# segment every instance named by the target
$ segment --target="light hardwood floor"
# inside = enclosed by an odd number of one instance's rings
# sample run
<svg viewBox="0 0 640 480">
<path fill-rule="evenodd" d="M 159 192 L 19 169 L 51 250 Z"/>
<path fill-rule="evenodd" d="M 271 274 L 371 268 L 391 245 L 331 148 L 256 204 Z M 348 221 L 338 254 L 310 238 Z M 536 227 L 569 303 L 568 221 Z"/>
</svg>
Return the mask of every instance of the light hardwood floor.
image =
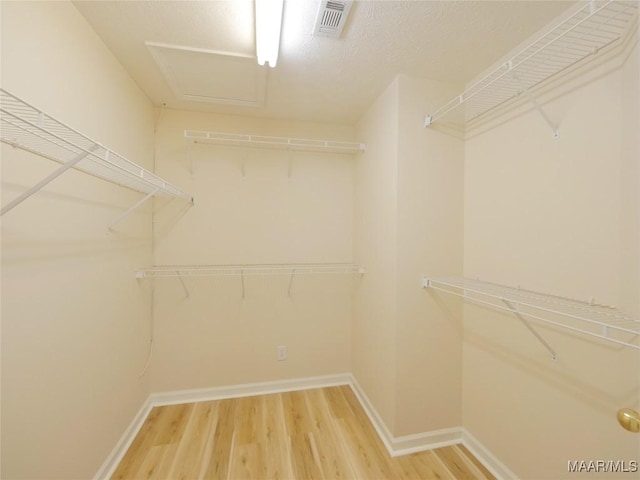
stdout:
<svg viewBox="0 0 640 480">
<path fill-rule="evenodd" d="M 394 458 L 390 457 L 350 387 L 336 387 L 161 407 L 153 409 L 113 476 L 112 479 L 297 479 L 478 479 L 495 479 L 463 446 L 453 446 Z"/>
</svg>

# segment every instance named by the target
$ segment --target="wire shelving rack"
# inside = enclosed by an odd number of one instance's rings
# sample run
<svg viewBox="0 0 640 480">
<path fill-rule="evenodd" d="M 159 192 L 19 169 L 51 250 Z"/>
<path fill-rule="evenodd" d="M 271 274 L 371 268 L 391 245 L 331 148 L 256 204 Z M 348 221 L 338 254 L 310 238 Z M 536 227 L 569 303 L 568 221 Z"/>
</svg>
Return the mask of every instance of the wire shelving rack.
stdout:
<svg viewBox="0 0 640 480">
<path fill-rule="evenodd" d="M 344 263 L 331 263 L 297 264 L 255 264 L 233 265 L 163 265 L 140 269 L 136 273 L 136 278 L 142 279 L 147 278 L 178 278 L 187 298 L 191 297 L 189 291 L 184 281 L 184 277 L 241 277 L 242 298 L 245 299 L 245 289 L 244 278 L 250 276 L 259 276 L 263 277 L 274 276 L 289 276 L 288 292 L 290 296 L 294 277 L 301 275 L 361 275 L 365 273 L 365 269 L 361 266 Z"/>
<path fill-rule="evenodd" d="M 178 277 L 236 276 L 279 275 L 302 274 L 306 275 L 325 274 L 364 274 L 364 267 L 352 264 L 327 264 L 258 264 L 236 265 L 169 265 L 155 266 L 138 270 L 135 275 L 139 278 Z"/>
<path fill-rule="evenodd" d="M 115 184 L 146 194 L 145 198 L 132 207 L 119 221 L 152 196 L 159 196 L 179 198 L 192 202 L 194 198 L 163 179 L 113 151 L 3 89 L 0 89 L 0 109 L 1 133 L 0 140 L 5 143 L 62 164 L 57 170 L 2 208 L 2 215 L 7 212 L 35 193 L 47 184 L 71 168 L 75 169 Z"/>
<path fill-rule="evenodd" d="M 576 333 L 604 340 L 635 349 L 640 350 L 640 319 L 632 317 L 611 306 L 505 286 L 473 279 L 461 278 L 439 278 L 423 277 L 423 284 L 425 288 L 459 296 L 470 302 L 511 313 L 521 320 L 555 358 L 557 354 L 533 328 L 527 319 L 543 324 L 547 324 Z"/>
<path fill-rule="evenodd" d="M 625 36 L 636 20 L 639 2 L 632 0 L 592 0 L 587 2 L 581 2 L 577 10 L 550 30 L 530 42 L 509 59 L 503 62 L 441 107 L 425 117 L 425 126 L 429 126 L 460 106 L 465 105 L 465 119 L 468 123 L 497 106 L 523 93 L 527 95 L 557 135 L 557 128 L 546 115 L 529 90 L 565 69 L 596 53 L 603 48 Z"/>
<path fill-rule="evenodd" d="M 344 154 L 353 154 L 365 151 L 366 147 L 363 143 L 325 140 L 306 139 L 245 134 L 220 132 L 185 130 L 184 135 L 185 139 L 197 144 L 207 144 L 253 148 L 309 152 L 331 153 Z"/>
</svg>

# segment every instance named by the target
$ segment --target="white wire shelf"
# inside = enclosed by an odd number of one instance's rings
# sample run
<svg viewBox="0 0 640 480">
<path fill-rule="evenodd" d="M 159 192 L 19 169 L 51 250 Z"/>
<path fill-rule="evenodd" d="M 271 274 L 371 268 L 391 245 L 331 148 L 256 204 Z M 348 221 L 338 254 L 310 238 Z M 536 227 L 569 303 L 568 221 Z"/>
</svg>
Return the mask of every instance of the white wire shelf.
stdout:
<svg viewBox="0 0 640 480">
<path fill-rule="evenodd" d="M 637 15 L 639 1 L 635 0 L 626 1 L 612 0 L 594 0 L 587 2 L 581 2 L 578 10 L 549 31 L 528 44 L 513 56 L 486 75 L 472 84 L 460 94 L 432 113 L 425 117 L 425 126 L 432 124 L 463 104 L 465 105 L 465 121 L 469 122 L 497 106 L 522 93 L 529 93 L 529 89 L 604 48 L 627 34 Z"/>
<path fill-rule="evenodd" d="M 184 280 L 185 277 L 239 277 L 241 282 L 242 299 L 245 299 L 245 277 L 258 276 L 262 277 L 277 276 L 289 276 L 288 293 L 290 297 L 294 278 L 300 275 L 345 275 L 364 274 L 364 267 L 352 264 L 247 264 L 245 265 L 164 265 L 141 269 L 136 272 L 136 278 L 142 279 L 147 278 L 178 278 L 184 291 L 186 298 L 190 298 L 190 293 Z"/>
<path fill-rule="evenodd" d="M 504 286 L 472 279 L 460 278 L 437 278 L 423 277 L 423 284 L 426 288 L 459 296 L 470 302 L 509 312 L 516 315 L 546 347 L 555 358 L 555 352 L 526 321 L 525 318 L 581 334 L 605 340 L 620 345 L 640 350 L 640 319 L 634 318 L 611 306 Z"/>
<path fill-rule="evenodd" d="M 259 275 L 263 276 L 280 275 L 348 274 L 364 274 L 364 268 L 353 264 L 252 264 L 250 265 L 164 265 L 141 269 L 136 272 L 136 278 L 181 277 L 237 276 L 252 276 Z"/>
<path fill-rule="evenodd" d="M 57 171 L 32 189 L 2 209 L 3 214 L 20 203 L 66 170 L 72 168 L 121 186 L 152 196 L 156 195 L 160 196 L 181 198 L 192 202 L 192 197 L 161 178 L 109 149 L 3 89 L 0 89 L 0 99 L 1 141 L 10 145 L 63 164 Z"/>
<path fill-rule="evenodd" d="M 327 140 L 319 140 L 255 135 L 249 134 L 242 134 L 219 132 L 185 130 L 184 135 L 186 139 L 195 143 L 254 148 L 285 150 L 294 151 L 317 152 L 347 154 L 353 154 L 365 151 L 365 145 L 361 143 Z"/>
</svg>

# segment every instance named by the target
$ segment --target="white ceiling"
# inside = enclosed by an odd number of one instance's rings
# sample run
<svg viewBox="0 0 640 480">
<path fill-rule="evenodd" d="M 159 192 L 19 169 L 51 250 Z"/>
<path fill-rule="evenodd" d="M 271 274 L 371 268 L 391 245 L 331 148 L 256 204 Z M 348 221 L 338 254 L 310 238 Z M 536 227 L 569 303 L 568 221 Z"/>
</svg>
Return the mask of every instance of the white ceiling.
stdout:
<svg viewBox="0 0 640 480">
<path fill-rule="evenodd" d="M 430 1 L 406 0 L 384 1 L 355 1 L 341 39 L 312 36 L 320 0 L 286 0 L 279 58 L 276 68 L 258 67 L 255 58 L 253 0 L 171 1 L 74 1 L 77 8 L 154 104 L 183 109 L 350 124 L 354 122 L 398 73 L 450 82 L 463 85 L 572 5 L 573 1 Z"/>
</svg>

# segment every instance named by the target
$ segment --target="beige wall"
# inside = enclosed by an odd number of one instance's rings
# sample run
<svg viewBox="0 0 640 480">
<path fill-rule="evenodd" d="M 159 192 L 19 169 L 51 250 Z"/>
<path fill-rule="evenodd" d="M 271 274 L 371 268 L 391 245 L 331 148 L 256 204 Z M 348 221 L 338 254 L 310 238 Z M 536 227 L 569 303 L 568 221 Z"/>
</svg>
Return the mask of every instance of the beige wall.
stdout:
<svg viewBox="0 0 640 480">
<path fill-rule="evenodd" d="M 552 140 L 551 131 L 537 112 L 529 108 L 506 112 L 493 123 L 469 132 L 465 155 L 465 276 L 541 291 L 617 305 L 637 315 L 639 298 L 638 177 L 638 48 L 629 55 L 610 62 L 596 62 L 588 68 L 567 76 L 562 84 L 541 92 L 545 110 L 560 126 L 560 139 Z M 622 429 L 616 422 L 616 411 L 624 406 L 637 408 L 640 398 L 640 352 L 544 327 L 538 330 L 556 350 L 560 361 L 553 363 L 544 347 L 512 316 L 466 304 L 463 376 L 463 425 L 522 479 L 582 478 L 567 471 L 568 460 L 638 460 L 640 438 Z M 588 478 L 611 478 L 611 474 L 588 474 Z M 616 478 L 639 478 L 636 474 L 616 474 Z"/>
<path fill-rule="evenodd" d="M 635 49 L 632 50 L 621 74 L 619 99 L 621 106 L 620 134 L 621 138 L 620 194 L 621 220 L 619 225 L 621 229 L 620 236 L 621 241 L 618 262 L 620 267 L 619 280 L 619 287 L 620 291 L 619 300 L 621 308 L 640 318 L 640 246 L 640 159 L 640 90 L 638 83 L 640 76 L 640 50 L 637 45 L 637 38 L 640 34 L 640 23 L 637 28 Z"/>
<path fill-rule="evenodd" d="M 400 75 L 390 84 L 359 122 L 358 133 L 368 144 L 367 153 L 359 159 L 356 178 L 356 258 L 368 268 L 358 293 L 354 321 L 353 344 L 353 373 L 391 434 L 395 437 L 461 425 L 461 303 L 447 298 L 444 302 L 427 295 L 421 287 L 422 274 L 460 274 L 462 270 L 463 143 L 460 137 L 435 130 L 426 131 L 423 126 L 424 112 L 454 94 L 450 86 Z"/>
<path fill-rule="evenodd" d="M 353 173 L 355 159 L 350 155 L 296 152 L 206 145 L 187 145 L 184 139 L 184 129 L 246 133 L 316 139 L 353 140 L 353 129 L 346 127 L 165 110 L 158 125 L 157 172 L 163 176 L 174 178 L 195 196 L 195 205 L 189 208 L 174 202 L 159 208 L 155 220 L 155 264 L 200 264 L 349 263 L 353 261 Z M 239 277 L 185 279 L 191 297 L 187 299 L 178 278 L 155 279 L 155 340 L 152 389 L 156 391 L 188 389 L 350 372 L 350 357 L 352 294 L 360 279 L 347 275 L 296 276 L 288 295 L 290 276 L 245 277 L 245 299 Z M 288 346 L 288 360 L 279 362 L 276 358 L 276 348 L 279 344 Z"/>
<path fill-rule="evenodd" d="M 460 134 L 439 124 L 423 130 L 423 115 L 455 93 L 449 86 L 399 76 L 383 91 L 355 127 L 170 111 L 159 112 L 154 145 L 154 110 L 69 2 L 2 2 L 2 86 L 150 169 L 155 145 L 157 172 L 195 196 L 194 207 L 180 200 L 156 201 L 152 227 L 149 205 L 107 234 L 106 227 L 141 195 L 76 172 L 69 172 L 2 218 L 2 478 L 88 478 L 96 472 L 150 391 L 164 391 L 352 372 L 391 433 L 397 436 L 463 425 L 522 479 L 563 478 L 569 459 L 636 459 L 640 440 L 617 426 L 614 411 L 623 406 L 639 407 L 640 359 L 637 352 L 588 341 L 548 328 L 539 329 L 561 356 L 555 365 L 541 345 L 513 318 L 420 289 L 421 275 L 450 275 L 463 274 L 503 283 L 616 304 L 636 314 L 640 313 L 638 52 L 629 50 L 626 62 L 603 63 L 542 94 L 546 110 L 560 122 L 561 136 L 557 141 L 537 113 L 523 105 L 473 129 L 463 144 Z M 368 269 L 364 277 L 331 276 L 295 277 L 289 296 L 289 277 L 246 277 L 243 298 L 240 278 L 185 279 L 188 299 L 178 279 L 134 280 L 134 269 L 154 264 L 305 263 L 309 262 L 355 262 Z M 183 129 L 231 131 L 283 136 L 355 140 L 367 143 L 367 152 L 356 157 L 186 145 Z M 50 172 L 56 164 L 2 145 L 2 204 Z M 138 378 L 145 362 L 152 327 L 155 347 L 148 375 Z M 277 345 L 287 345 L 289 360 L 276 362 Z"/>
<path fill-rule="evenodd" d="M 463 228 L 464 142 L 455 132 L 423 127 L 424 116 L 427 111 L 445 102 L 458 92 L 454 85 L 399 76 L 398 167 L 398 205 L 397 218 L 398 238 L 397 261 L 398 269 L 397 288 L 397 365 L 396 382 L 397 398 L 394 434 L 398 436 L 461 426 L 462 352 L 462 305 L 460 299 L 435 296 L 421 288 L 422 275 L 458 275 L 462 274 Z"/>
<path fill-rule="evenodd" d="M 110 234 L 106 227 L 142 195 L 72 170 L 2 217 L 2 478 L 92 478 L 149 393 L 147 378 L 138 378 L 146 360 L 150 321 L 150 289 L 135 282 L 135 269 L 151 260 L 151 226 L 149 208 L 126 219 Z M 152 168 L 153 110 L 148 101 L 69 2 L 2 2 L 2 87 L 148 168 Z M 57 163 L 2 145 L 2 205 L 56 169 Z"/>
<path fill-rule="evenodd" d="M 377 99 L 358 122 L 357 129 L 358 137 L 367 144 L 367 152 L 358 158 L 355 181 L 355 257 L 357 262 L 366 266 L 367 271 L 357 292 L 354 312 L 352 346 L 352 372 L 390 432 L 394 429 L 396 400 L 395 381 L 397 362 L 396 355 L 397 267 L 398 143 L 399 81 L 397 77 Z"/>
</svg>

